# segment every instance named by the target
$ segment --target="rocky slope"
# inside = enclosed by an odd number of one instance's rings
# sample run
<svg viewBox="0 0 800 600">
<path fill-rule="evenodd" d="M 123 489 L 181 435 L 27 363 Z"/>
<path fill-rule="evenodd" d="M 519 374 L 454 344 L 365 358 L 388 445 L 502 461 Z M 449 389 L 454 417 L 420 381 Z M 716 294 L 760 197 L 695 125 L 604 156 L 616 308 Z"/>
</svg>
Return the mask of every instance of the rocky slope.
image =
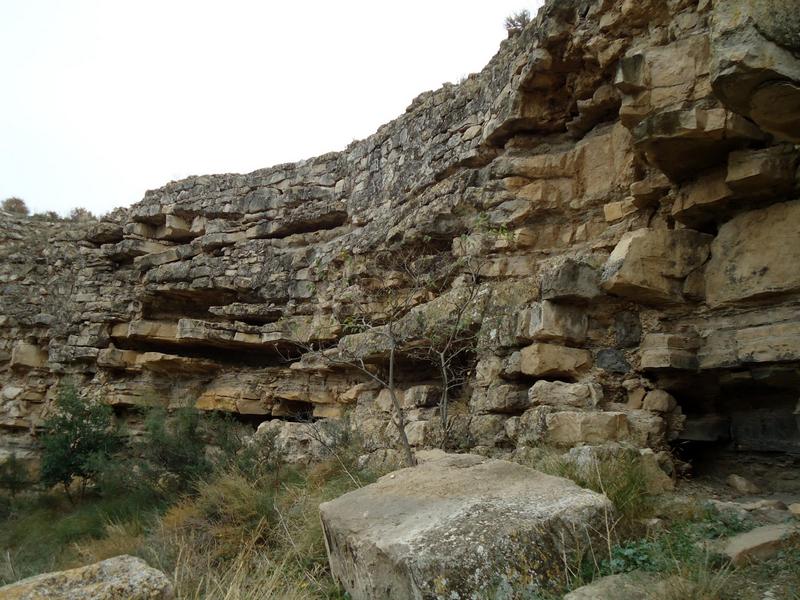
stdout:
<svg viewBox="0 0 800 600">
<path fill-rule="evenodd" d="M 296 342 L 344 347 L 356 340 L 351 319 L 364 308 L 379 321 L 388 298 L 413 296 L 413 309 L 400 325 L 403 349 L 412 348 L 422 335 L 414 323 L 453 310 L 469 278 L 456 277 L 436 295 L 418 293 L 405 273 L 380 262 L 390 254 L 478 267 L 479 325 L 473 349 L 477 361 L 453 400 L 452 429 L 459 444 L 485 451 L 544 443 L 567 446 L 619 441 L 659 450 L 675 439 L 728 441 L 737 449 L 800 452 L 797 404 L 800 386 L 800 198 L 797 170 L 800 135 L 800 30 L 794 0 L 550 0 L 528 28 L 506 40 L 483 72 L 417 97 L 402 116 L 340 152 L 248 173 L 191 177 L 146 193 L 143 201 L 93 224 L 52 223 L 0 214 L 0 446 L 5 453 L 33 451 L 36 431 L 61 380 L 71 378 L 85 395 L 115 405 L 120 415 L 139 405 L 184 405 L 233 412 L 255 422 L 278 417 L 337 417 L 349 411 L 369 450 L 386 454 L 396 440 L 385 395 L 357 369 L 305 359 Z M 400 361 L 397 374 L 408 414 L 410 443 L 422 447 L 436 438 L 440 381 L 435 370 L 417 361 Z M 385 353 L 376 349 L 363 355 L 376 368 L 386 367 Z"/>
</svg>

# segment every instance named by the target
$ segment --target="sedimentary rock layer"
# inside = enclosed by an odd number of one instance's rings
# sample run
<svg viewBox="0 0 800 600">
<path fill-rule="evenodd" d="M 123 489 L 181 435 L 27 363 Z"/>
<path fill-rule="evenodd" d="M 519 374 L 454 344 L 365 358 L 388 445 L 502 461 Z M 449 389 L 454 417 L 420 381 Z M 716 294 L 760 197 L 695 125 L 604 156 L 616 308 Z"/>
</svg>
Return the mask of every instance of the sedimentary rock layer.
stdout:
<svg viewBox="0 0 800 600">
<path fill-rule="evenodd" d="M 0 444 L 4 451 L 29 452 L 58 382 L 70 377 L 84 394 L 119 407 L 188 404 L 264 420 L 276 417 L 334 417 L 348 411 L 370 449 L 383 452 L 395 444 L 385 395 L 360 370 L 304 358 L 308 346 L 344 347 L 365 341 L 353 328 L 354 314 L 385 323 L 388 297 L 409 297 L 409 312 L 398 323 L 400 344 L 408 350 L 424 338 L 420 325 L 454 312 L 469 280 L 476 282 L 474 362 L 452 398 L 451 425 L 464 446 L 507 449 L 539 442 L 568 445 L 613 440 L 658 447 L 683 434 L 729 438 L 741 448 L 800 451 L 796 406 L 800 381 L 800 196 L 797 177 L 800 62 L 793 2 L 782 0 L 730 2 L 702 0 L 563 0 L 547 2 L 532 24 L 509 37 L 483 71 L 415 98 L 404 114 L 342 151 L 249 173 L 191 177 L 148 192 L 141 202 L 91 223 L 69 224 L 3 215 L 0 231 Z M 409 437 L 416 446 L 433 441 L 441 381 L 435 368 L 417 360 L 398 363 L 398 384 L 408 402 Z M 456 260 L 474 267 L 473 278 L 456 277 L 434 292 L 419 293 L 408 273 L 382 262 L 386 252 L 413 257 L 415 267 Z M 386 365 L 386 349 L 375 343 L 364 356 L 376 370 Z M 653 389 L 667 393 L 675 402 L 643 401 Z"/>
</svg>

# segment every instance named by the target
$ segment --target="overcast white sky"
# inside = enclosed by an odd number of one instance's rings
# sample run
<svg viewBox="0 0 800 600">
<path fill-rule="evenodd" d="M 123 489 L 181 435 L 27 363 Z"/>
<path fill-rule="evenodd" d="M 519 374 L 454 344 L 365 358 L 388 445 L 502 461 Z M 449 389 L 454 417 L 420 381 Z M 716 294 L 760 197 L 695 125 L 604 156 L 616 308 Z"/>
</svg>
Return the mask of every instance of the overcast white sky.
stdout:
<svg viewBox="0 0 800 600">
<path fill-rule="evenodd" d="M 505 37 L 504 16 L 525 7 L 535 14 L 541 0 L 407 0 L 403 2 L 310 0 L 275 2 L 251 0 L 0 0 L 0 199 L 19 195 L 33 211 L 54 210 L 64 214 L 78 205 L 99 214 L 140 200 L 145 190 L 193 174 L 248 171 L 341 149 L 354 139 L 361 139 L 404 111 L 415 95 L 483 68 Z"/>
</svg>

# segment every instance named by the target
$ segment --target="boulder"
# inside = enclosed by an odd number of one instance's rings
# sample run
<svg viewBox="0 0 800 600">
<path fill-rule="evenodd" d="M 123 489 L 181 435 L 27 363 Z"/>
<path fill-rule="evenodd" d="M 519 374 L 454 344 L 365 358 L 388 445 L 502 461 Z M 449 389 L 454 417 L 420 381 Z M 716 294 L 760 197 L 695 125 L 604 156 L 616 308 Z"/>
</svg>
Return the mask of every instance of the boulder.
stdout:
<svg viewBox="0 0 800 600">
<path fill-rule="evenodd" d="M 726 483 L 732 488 L 739 493 L 742 494 L 752 495 L 761 493 L 761 489 L 755 484 L 746 478 L 736 474 L 731 474 L 726 479 Z"/>
<path fill-rule="evenodd" d="M 0 588 L 0 598 L 7 600 L 61 599 L 66 600 L 117 600 L 123 598 L 127 600 L 165 600 L 173 598 L 173 589 L 170 581 L 164 573 L 148 566 L 142 559 L 127 555 L 121 555 L 87 566 L 64 571 L 48 573 L 25 579 Z"/>
<path fill-rule="evenodd" d="M 604 576 L 565 595 L 563 600 L 648 600 L 653 598 L 672 597 L 677 598 L 679 593 L 688 594 L 680 598 L 693 597 L 694 585 L 690 582 L 675 576 L 661 581 L 657 575 L 638 572 Z"/>
<path fill-rule="evenodd" d="M 547 588 L 555 583 L 562 567 L 564 552 L 568 557 L 581 542 L 585 544 L 613 509 L 607 497 L 582 489 L 566 479 L 549 476 L 513 463 L 470 455 L 440 455 L 417 466 L 386 475 L 374 483 L 319 506 L 332 574 L 354 600 L 381 598 L 388 600 L 485 597 L 498 586 L 537 583 Z"/>
<path fill-rule="evenodd" d="M 794 522 L 761 526 L 747 532 L 736 535 L 725 541 L 721 547 L 722 553 L 728 556 L 734 565 L 739 566 L 754 562 L 759 562 L 769 559 L 791 543 L 800 538 L 800 530 Z"/>
</svg>

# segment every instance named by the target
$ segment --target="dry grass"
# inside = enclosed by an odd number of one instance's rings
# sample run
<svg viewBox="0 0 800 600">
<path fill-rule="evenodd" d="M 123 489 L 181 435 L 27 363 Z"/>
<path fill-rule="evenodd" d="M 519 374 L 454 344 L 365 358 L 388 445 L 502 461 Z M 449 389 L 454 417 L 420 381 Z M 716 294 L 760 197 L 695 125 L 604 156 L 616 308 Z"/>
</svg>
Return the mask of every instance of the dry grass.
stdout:
<svg viewBox="0 0 800 600">
<path fill-rule="evenodd" d="M 144 529 L 140 523 L 135 521 L 120 521 L 107 523 L 105 527 L 105 536 L 95 539 L 89 539 L 74 544 L 74 548 L 81 564 L 87 564 L 101 561 L 116 556 L 127 554 L 138 554 L 146 542 Z"/>
</svg>

